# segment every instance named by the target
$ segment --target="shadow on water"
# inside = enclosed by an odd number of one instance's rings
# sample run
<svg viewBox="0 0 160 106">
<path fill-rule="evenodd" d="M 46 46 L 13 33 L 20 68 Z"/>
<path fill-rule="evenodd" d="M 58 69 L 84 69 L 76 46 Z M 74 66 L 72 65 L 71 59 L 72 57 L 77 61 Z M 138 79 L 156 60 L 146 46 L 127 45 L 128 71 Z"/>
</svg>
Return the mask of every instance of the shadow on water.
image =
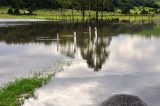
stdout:
<svg viewBox="0 0 160 106">
<path fill-rule="evenodd" d="M 43 43 L 47 45 L 49 45 L 53 43 L 53 42 L 57 43 L 57 51 L 71 58 L 75 58 L 77 55 L 79 49 L 81 57 L 87 62 L 88 66 L 89 67 L 94 69 L 94 71 L 98 71 L 102 69 L 102 66 L 106 61 L 109 57 L 110 53 L 109 47 L 112 41 L 112 38 L 121 34 L 129 34 L 131 35 L 136 34 L 140 36 L 150 37 L 154 36 L 157 37 L 160 31 L 158 29 L 159 25 L 153 24 L 155 23 L 139 24 L 102 24 L 97 26 L 93 24 L 89 25 L 85 23 L 64 24 L 60 23 L 47 22 L 43 23 L 33 23 L 30 25 L 26 25 L 6 27 L 0 27 L 0 41 L 8 44 L 18 44 L 39 43 Z"/>
</svg>

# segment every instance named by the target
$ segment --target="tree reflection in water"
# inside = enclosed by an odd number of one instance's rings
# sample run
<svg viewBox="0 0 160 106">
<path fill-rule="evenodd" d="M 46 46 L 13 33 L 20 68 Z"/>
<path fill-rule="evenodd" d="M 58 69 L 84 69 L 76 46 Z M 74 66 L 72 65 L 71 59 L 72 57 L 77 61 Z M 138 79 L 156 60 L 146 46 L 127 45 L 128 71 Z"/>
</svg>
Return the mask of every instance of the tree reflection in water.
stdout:
<svg viewBox="0 0 160 106">
<path fill-rule="evenodd" d="M 66 55 L 72 58 L 74 58 L 75 57 L 77 52 L 80 52 L 82 57 L 82 58 L 86 60 L 89 67 L 94 69 L 94 71 L 99 71 L 102 67 L 102 66 L 108 58 L 109 56 L 109 52 L 107 48 L 108 48 L 112 39 L 111 37 L 107 36 L 100 35 L 101 31 L 100 34 L 97 29 L 97 27 L 93 28 L 89 27 L 89 28 L 88 32 L 82 33 L 83 31 L 78 33 L 78 35 L 77 36 L 73 35 L 61 35 L 60 46 L 60 51 L 61 53 Z M 77 49 L 79 50 L 81 51 L 77 51 Z"/>
<path fill-rule="evenodd" d="M 57 44 L 57 51 L 54 51 L 63 54 L 71 58 L 76 58 L 74 57 L 80 56 L 85 60 L 88 65 L 89 68 L 93 68 L 95 72 L 96 71 L 99 71 L 102 67 L 102 66 L 106 61 L 109 57 L 110 52 L 108 49 L 112 40 L 113 35 L 114 36 L 118 36 L 120 34 L 130 34 L 128 35 L 136 34 L 140 36 L 149 37 L 154 36 L 158 36 L 159 32 L 159 25 L 153 24 L 155 23 L 141 24 L 103 24 L 95 28 L 95 25 L 90 25 L 92 26 L 88 27 L 89 25 L 88 24 L 76 23 L 69 24 L 55 23 L 50 23 L 52 22 L 46 23 L 35 23 L 34 24 L 10 27 L 0 27 L 0 42 L 4 42 L 8 44 L 18 44 L 39 43 L 43 43 L 46 45 Z M 47 38 L 47 40 L 36 40 L 36 38 Z M 58 39 L 56 40 L 51 40 L 53 39 Z"/>
<path fill-rule="evenodd" d="M 105 36 L 99 36 L 97 28 L 95 28 L 94 32 L 95 30 L 95 33 L 93 37 L 90 31 L 89 33 L 91 34 L 91 38 L 89 38 L 86 40 L 87 42 L 82 41 L 84 40 L 80 41 L 84 44 L 84 42 L 86 46 L 81 48 L 81 54 L 83 58 L 84 59 L 86 60 L 88 65 L 90 68 L 94 68 L 94 71 L 99 71 L 102 67 L 102 66 L 105 62 L 107 58 L 108 60 L 109 55 L 109 51 L 107 51 L 108 46 L 109 46 L 111 41 L 111 37 Z"/>
</svg>

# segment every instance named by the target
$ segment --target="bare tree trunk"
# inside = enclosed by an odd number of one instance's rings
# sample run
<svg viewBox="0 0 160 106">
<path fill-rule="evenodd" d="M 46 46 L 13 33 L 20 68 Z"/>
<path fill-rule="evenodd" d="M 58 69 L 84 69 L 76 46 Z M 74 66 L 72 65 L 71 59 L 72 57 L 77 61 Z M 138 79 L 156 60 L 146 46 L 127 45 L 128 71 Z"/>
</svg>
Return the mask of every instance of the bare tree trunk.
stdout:
<svg viewBox="0 0 160 106">
<path fill-rule="evenodd" d="M 102 0 L 102 4 L 101 17 L 103 21 L 104 11 L 104 0 Z"/>
<path fill-rule="evenodd" d="M 98 24 L 98 0 L 96 0 L 96 21 Z"/>
<path fill-rule="evenodd" d="M 85 11 L 83 7 L 82 6 L 82 10 L 80 11 L 82 11 L 83 21 L 85 20 Z"/>
<path fill-rule="evenodd" d="M 91 0 L 89 0 L 89 20 L 91 24 L 91 12 L 90 14 L 91 8 Z"/>
<path fill-rule="evenodd" d="M 73 6 L 72 9 L 72 21 L 74 21 L 74 15 Z"/>
<path fill-rule="evenodd" d="M 104 11 L 102 9 L 101 14 L 102 19 L 103 21 L 104 12 L 103 14 Z"/>
<path fill-rule="evenodd" d="M 65 18 L 63 16 L 63 8 L 61 6 L 61 19 Z"/>
</svg>

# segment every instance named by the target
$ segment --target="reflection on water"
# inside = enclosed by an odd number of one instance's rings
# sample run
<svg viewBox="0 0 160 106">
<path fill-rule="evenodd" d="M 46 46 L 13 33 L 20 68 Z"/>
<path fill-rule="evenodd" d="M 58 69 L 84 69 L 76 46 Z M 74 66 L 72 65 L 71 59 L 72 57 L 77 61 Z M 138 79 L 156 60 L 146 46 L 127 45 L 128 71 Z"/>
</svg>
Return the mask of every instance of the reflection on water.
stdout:
<svg viewBox="0 0 160 106">
<path fill-rule="evenodd" d="M 60 49 L 59 47 L 61 53 L 66 55 L 67 56 L 74 58 L 77 53 L 80 53 L 83 59 L 86 60 L 89 67 L 94 69 L 96 71 L 100 70 L 105 62 L 105 61 L 109 56 L 109 52 L 106 48 L 110 45 L 111 39 L 111 37 L 107 36 L 104 37 L 103 35 L 98 37 L 98 31 L 96 27 L 95 28 L 92 32 L 91 26 L 90 28 L 89 26 L 89 30 L 86 34 L 82 33 L 78 33 L 78 35 L 77 36 L 75 32 L 74 35 L 63 35 L 62 33 L 61 38 L 60 42 L 59 42 L 61 46 L 60 45 Z"/>
<path fill-rule="evenodd" d="M 6 80 L 19 75 L 20 74 L 29 73 L 27 70 L 39 69 L 43 67 L 54 67 L 54 65 L 58 60 L 62 60 L 68 58 L 72 59 L 72 66 L 68 68 L 63 72 L 59 73 L 54 80 L 50 82 L 47 86 L 37 90 L 38 100 L 31 99 L 25 102 L 25 106 L 48 106 L 52 105 L 59 106 L 95 106 L 101 103 L 109 97 L 115 94 L 124 93 L 136 95 L 140 97 L 150 106 L 160 106 L 159 98 L 160 99 L 159 89 L 160 71 L 159 61 L 160 55 L 160 49 L 159 26 L 153 23 L 141 24 L 103 24 L 99 26 L 83 24 L 65 24 L 49 22 L 44 22 L 42 23 L 29 23 L 29 25 L 20 26 L 0 27 L 0 65 L 1 69 L 0 74 L 2 80 Z"/>
<path fill-rule="evenodd" d="M 144 30 L 146 30 L 153 27 L 154 25 L 155 24 L 141 25 L 103 25 L 102 27 L 98 28 L 98 30 L 93 27 L 89 27 L 89 28 L 83 25 L 77 25 L 75 24 L 71 25 L 51 24 L 45 24 L 45 23 L 41 25 L 38 24 L 27 26 L 20 27 L 20 26 L 5 28 L 1 28 L 1 35 L 0 39 L 5 40 L 5 42 L 9 44 L 16 43 L 23 43 L 21 44 L 32 42 L 36 43 L 40 43 L 41 42 L 49 45 L 53 42 L 57 42 L 57 50 L 69 57 L 70 57 L 74 58 L 77 52 L 80 52 L 83 59 L 87 62 L 89 67 L 94 69 L 96 71 L 100 70 L 105 62 L 109 57 L 109 55 L 110 51 L 106 48 L 108 48 L 111 42 L 113 36 L 118 36 L 118 34 L 125 33 L 139 33 Z M 60 41 L 56 41 L 56 37 L 57 33 L 59 33 Z M 77 36 L 74 36 L 74 31 L 77 32 Z"/>
<path fill-rule="evenodd" d="M 49 20 L 39 19 L 11 19 L 7 18 L 9 19 L 1 18 L 0 19 L 0 27 L 6 27 L 11 26 L 24 25 L 29 25 L 29 23 L 30 23 L 33 22 L 31 23 L 36 22 L 49 22 Z"/>
</svg>

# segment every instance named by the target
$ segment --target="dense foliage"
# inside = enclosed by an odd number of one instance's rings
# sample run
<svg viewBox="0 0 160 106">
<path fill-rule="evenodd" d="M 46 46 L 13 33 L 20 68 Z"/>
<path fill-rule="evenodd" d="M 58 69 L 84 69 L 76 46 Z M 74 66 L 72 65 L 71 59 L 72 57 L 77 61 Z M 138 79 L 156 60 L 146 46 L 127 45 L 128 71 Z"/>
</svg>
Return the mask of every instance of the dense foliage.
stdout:
<svg viewBox="0 0 160 106">
<path fill-rule="evenodd" d="M 13 8 L 31 8 L 35 9 L 48 8 L 58 8 L 60 5 L 54 0 L 2 0 L 1 2 L 1 6 L 9 6 Z"/>
<path fill-rule="evenodd" d="M 91 8 L 89 9 L 94 9 L 94 10 L 98 8 L 100 10 L 113 11 L 117 8 L 123 10 L 125 10 L 133 8 L 135 6 L 141 6 L 157 8 L 158 6 L 155 2 L 157 1 L 153 0 L 0 0 L 0 5 L 3 6 L 11 6 L 13 8 L 31 8 L 35 9 L 48 8 L 46 9 L 50 8 L 54 9 L 61 8 L 67 8 L 82 9 L 86 9 L 84 10 Z"/>
</svg>

